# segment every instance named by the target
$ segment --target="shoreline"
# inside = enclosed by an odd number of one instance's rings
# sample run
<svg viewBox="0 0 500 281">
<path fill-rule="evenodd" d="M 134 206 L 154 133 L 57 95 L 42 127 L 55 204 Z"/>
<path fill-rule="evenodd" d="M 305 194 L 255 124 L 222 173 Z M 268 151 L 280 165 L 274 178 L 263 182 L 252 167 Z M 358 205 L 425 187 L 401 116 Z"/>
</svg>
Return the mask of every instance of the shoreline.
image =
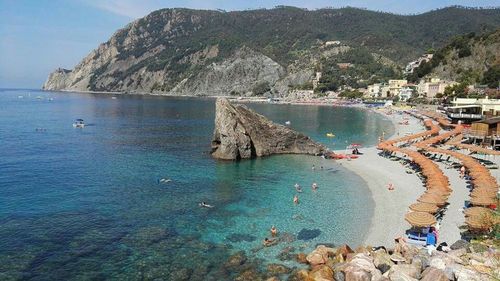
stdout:
<svg viewBox="0 0 500 281">
<path fill-rule="evenodd" d="M 344 167 L 362 178 L 368 188 L 374 203 L 374 208 L 370 225 L 366 233 L 364 240 L 361 244 L 368 245 L 382 245 L 389 246 L 394 244 L 394 238 L 404 235 L 405 232 L 409 227 L 404 218 L 410 204 L 414 202 L 425 190 L 420 179 L 413 174 L 407 174 L 404 169 L 398 161 L 392 161 L 378 155 L 378 151 L 375 145 L 369 147 L 361 148 L 362 155 L 357 159 L 349 161 L 340 160 L 339 162 Z M 392 138 L 398 135 L 404 129 L 404 134 L 408 131 L 413 133 L 424 129 L 416 118 L 410 118 L 410 125 L 406 126 L 398 125 L 401 115 L 394 115 L 391 117 L 377 110 L 373 111 L 382 115 L 393 123 L 394 129 L 394 134 L 387 139 Z M 393 191 L 388 191 L 387 186 L 390 182 L 397 188 Z M 339 153 L 343 153 L 343 151 L 335 151 Z"/>
<path fill-rule="evenodd" d="M 374 208 L 370 220 L 370 226 L 364 233 L 359 245 L 383 245 L 388 246 L 393 245 L 394 238 L 403 235 L 409 226 L 404 219 L 409 205 L 414 202 L 425 190 L 420 179 L 413 174 L 406 174 L 403 166 L 398 162 L 379 156 L 376 144 L 361 148 L 363 155 L 353 161 L 337 160 L 337 163 L 358 176 L 364 181 L 370 193 Z M 318 99 L 313 102 L 306 102 L 302 100 L 292 100 L 273 102 L 269 102 L 267 98 L 251 97 L 240 99 L 230 96 L 196 96 L 162 95 L 147 93 L 140 94 L 134 93 L 63 91 L 54 91 L 68 94 L 68 92 L 89 94 L 156 96 L 163 97 L 203 98 L 212 99 L 220 97 L 225 97 L 236 103 L 266 103 L 279 105 L 283 104 L 316 106 L 349 107 L 378 114 L 392 123 L 394 132 L 387 139 L 396 137 L 398 133 L 415 132 L 425 130 L 418 119 L 410 117 L 410 126 L 399 125 L 397 121 L 401 121 L 401 115 L 387 116 L 383 110 L 375 110 L 367 107 L 362 103 L 340 103 L 341 100 L 323 99 Z M 397 189 L 393 191 L 387 190 L 387 183 L 393 183 Z M 336 150 L 335 153 L 344 153 L 344 150 Z M 381 162 L 384 165 L 376 165 Z M 418 186 L 422 188 L 414 188 Z"/>
</svg>

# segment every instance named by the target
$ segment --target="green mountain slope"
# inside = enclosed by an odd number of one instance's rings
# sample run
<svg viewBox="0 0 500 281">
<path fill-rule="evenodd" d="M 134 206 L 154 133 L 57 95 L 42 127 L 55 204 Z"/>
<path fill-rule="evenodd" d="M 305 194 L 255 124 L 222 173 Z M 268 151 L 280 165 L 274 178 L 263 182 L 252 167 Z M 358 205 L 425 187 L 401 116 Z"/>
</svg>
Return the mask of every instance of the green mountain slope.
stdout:
<svg viewBox="0 0 500 281">
<path fill-rule="evenodd" d="M 500 9 L 470 9 L 451 7 L 418 15 L 404 16 L 352 8 L 332 9 L 323 9 L 312 11 L 290 7 L 279 7 L 274 9 L 230 12 L 181 9 L 164 9 L 156 11 L 116 32 L 109 41 L 99 46 L 71 71 L 59 69 L 50 75 L 43 89 L 62 90 L 85 90 L 154 92 L 174 94 L 226 94 L 231 91 L 245 93 L 265 81 L 278 93 L 283 94 L 288 86 L 301 84 L 310 80 L 315 66 L 323 55 L 325 41 L 339 40 L 344 45 L 356 48 L 361 46 L 365 49 L 402 65 L 430 47 L 441 47 L 451 36 L 468 32 L 478 32 L 496 29 L 500 26 Z"/>
<path fill-rule="evenodd" d="M 479 35 L 472 33 L 455 37 L 445 46 L 437 50 L 431 60 L 427 63 L 422 63 L 408 79 L 413 81 L 426 76 L 435 76 L 449 80 L 457 81 L 465 85 L 475 84 L 476 83 L 485 84 L 492 88 L 497 87 L 500 80 L 500 28 L 495 31 L 486 33 Z"/>
</svg>

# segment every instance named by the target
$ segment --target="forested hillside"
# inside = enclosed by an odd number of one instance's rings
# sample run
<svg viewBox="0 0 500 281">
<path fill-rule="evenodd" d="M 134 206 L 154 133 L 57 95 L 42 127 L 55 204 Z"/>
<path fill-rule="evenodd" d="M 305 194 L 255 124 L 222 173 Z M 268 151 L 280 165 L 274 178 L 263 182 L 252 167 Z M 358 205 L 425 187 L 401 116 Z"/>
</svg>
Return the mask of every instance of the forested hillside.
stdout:
<svg viewBox="0 0 500 281">
<path fill-rule="evenodd" d="M 453 36 L 467 32 L 483 32 L 500 27 L 500 9 L 471 9 L 452 7 L 417 15 L 405 16 L 353 8 L 308 10 L 291 7 L 278 7 L 273 9 L 228 12 L 218 11 L 179 9 L 164 9 L 156 11 L 116 32 L 108 42 L 102 44 L 72 70 L 60 69 L 50 75 L 43 89 L 62 90 L 126 91 L 200 95 L 226 94 L 230 92 L 246 93 L 265 82 L 275 94 L 285 94 L 287 89 L 310 81 L 319 61 L 325 57 L 325 41 L 340 41 L 342 45 L 355 49 L 359 48 L 380 58 L 379 62 L 402 65 L 428 49 L 441 47 Z M 374 71 L 377 76 L 389 73 L 389 68 L 369 62 L 356 69 L 362 72 Z M 354 76 L 365 77 L 370 75 L 355 73 Z"/>
</svg>

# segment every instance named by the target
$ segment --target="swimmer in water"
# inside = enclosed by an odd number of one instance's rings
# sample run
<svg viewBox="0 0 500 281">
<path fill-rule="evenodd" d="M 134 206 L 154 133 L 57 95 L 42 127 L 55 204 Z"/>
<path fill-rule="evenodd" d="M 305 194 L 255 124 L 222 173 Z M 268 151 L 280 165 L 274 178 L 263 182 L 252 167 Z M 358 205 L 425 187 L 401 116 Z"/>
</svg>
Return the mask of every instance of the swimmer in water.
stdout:
<svg viewBox="0 0 500 281">
<path fill-rule="evenodd" d="M 275 226 L 273 225 L 270 230 L 271 234 L 272 237 L 276 237 L 277 235 L 277 230 Z"/>
<path fill-rule="evenodd" d="M 208 208 L 212 208 L 215 207 L 204 202 L 202 202 L 200 203 L 199 204 L 200 207 Z"/>
<path fill-rule="evenodd" d="M 274 245 L 276 241 L 275 239 L 270 239 L 266 237 L 263 242 L 263 245 L 267 247 L 270 246 Z"/>
<path fill-rule="evenodd" d="M 299 184 L 297 182 L 294 186 L 297 192 L 300 192 L 298 193 L 302 192 L 302 190 Z"/>
<path fill-rule="evenodd" d="M 312 169 L 314 172 L 315 168 L 315 165 L 312 165 Z"/>
<path fill-rule="evenodd" d="M 158 184 L 163 183 L 167 183 L 173 181 L 170 179 L 160 178 L 162 179 L 158 179 L 157 182 Z"/>
<path fill-rule="evenodd" d="M 294 195 L 294 196 L 293 200 L 294 204 L 299 204 L 299 199 L 297 195 Z"/>
<path fill-rule="evenodd" d="M 315 191 L 317 190 L 318 186 L 315 182 L 312 184 L 312 190 Z"/>
</svg>

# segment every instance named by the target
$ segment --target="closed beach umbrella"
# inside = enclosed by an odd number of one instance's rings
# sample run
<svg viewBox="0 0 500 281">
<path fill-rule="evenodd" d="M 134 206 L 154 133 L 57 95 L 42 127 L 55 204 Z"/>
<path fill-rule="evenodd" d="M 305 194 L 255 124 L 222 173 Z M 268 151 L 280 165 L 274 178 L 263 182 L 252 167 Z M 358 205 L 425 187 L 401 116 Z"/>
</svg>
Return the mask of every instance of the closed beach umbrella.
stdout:
<svg viewBox="0 0 500 281">
<path fill-rule="evenodd" d="M 446 202 L 446 200 L 441 197 L 437 195 L 431 194 L 425 193 L 427 194 L 424 194 L 417 199 L 418 202 L 425 203 L 434 204 L 438 206 L 443 206 Z"/>
<path fill-rule="evenodd" d="M 434 216 L 428 213 L 424 212 L 411 212 L 406 214 L 405 218 L 407 222 L 416 227 L 427 227 L 432 226 L 436 224 L 436 220 Z"/>
<path fill-rule="evenodd" d="M 438 189 L 432 188 L 433 189 L 429 189 L 423 194 L 430 194 L 437 195 L 443 198 L 443 199 L 447 199 L 450 194 L 450 192 L 445 190 Z"/>
<path fill-rule="evenodd" d="M 477 206 L 487 206 L 496 204 L 496 200 L 495 198 L 487 197 L 472 197 L 470 201 L 472 205 Z"/>
<path fill-rule="evenodd" d="M 495 198 L 497 194 L 497 192 L 496 190 L 482 189 L 474 189 L 471 193 L 471 197 L 486 197 Z"/>
<path fill-rule="evenodd" d="M 466 216 L 479 216 L 488 215 L 492 214 L 492 210 L 487 208 L 481 207 L 471 207 L 464 210 L 465 217 Z"/>
<path fill-rule="evenodd" d="M 424 212 L 432 214 L 436 213 L 439 209 L 439 207 L 438 206 L 434 204 L 424 203 L 415 203 L 409 206 L 409 207 L 412 211 L 419 212 Z"/>
<path fill-rule="evenodd" d="M 481 216 L 467 216 L 465 222 L 470 229 L 477 230 L 488 230 L 498 222 L 493 216 L 489 215 L 485 215 Z"/>
</svg>

